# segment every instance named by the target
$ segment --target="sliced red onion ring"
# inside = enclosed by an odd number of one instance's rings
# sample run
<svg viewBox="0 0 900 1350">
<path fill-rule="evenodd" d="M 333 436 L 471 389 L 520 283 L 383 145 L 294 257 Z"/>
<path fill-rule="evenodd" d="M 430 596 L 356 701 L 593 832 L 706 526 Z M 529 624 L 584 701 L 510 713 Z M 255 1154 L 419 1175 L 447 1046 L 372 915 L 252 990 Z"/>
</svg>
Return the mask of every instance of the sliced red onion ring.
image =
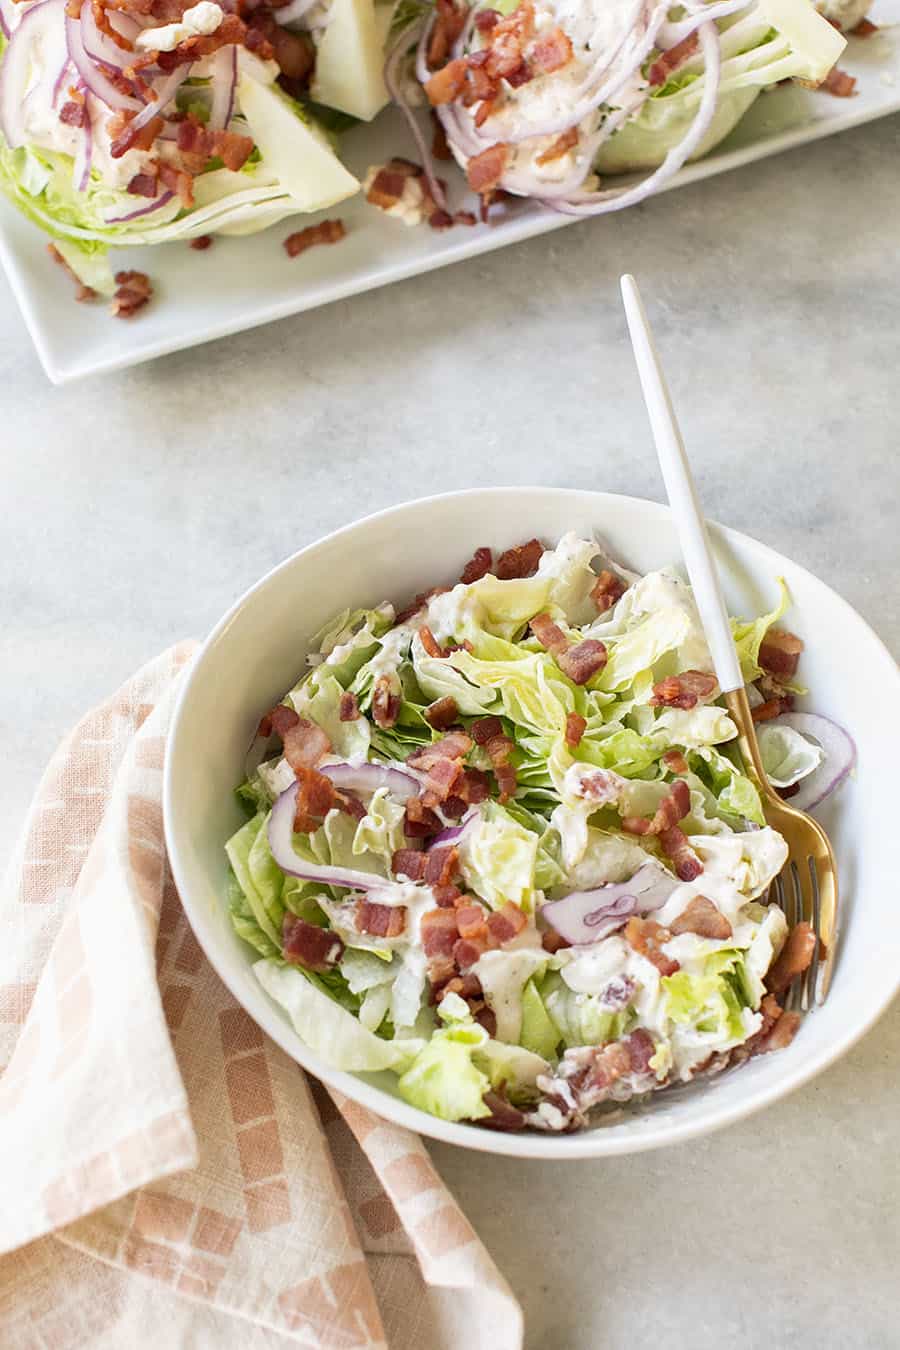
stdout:
<svg viewBox="0 0 900 1350">
<path fill-rule="evenodd" d="M 301 879 L 354 890 L 376 890 L 388 888 L 393 884 L 385 878 L 360 870 L 314 864 L 306 861 L 297 854 L 292 843 L 295 808 L 299 783 L 294 783 L 278 797 L 272 809 L 268 829 L 268 841 L 273 858 L 281 870 L 287 874 Z"/>
<path fill-rule="evenodd" d="M 17 27 L 13 30 L 0 65 L 0 132 L 12 150 L 26 143 L 23 114 L 26 89 L 30 75 L 32 43 L 43 35 L 50 37 L 54 28 L 64 20 L 64 0 L 43 0 L 23 13 Z"/>
<path fill-rule="evenodd" d="M 172 191 L 167 191 L 152 202 L 125 215 L 107 218 L 105 223 L 109 225 L 125 223 L 141 218 L 160 209 L 171 201 L 174 195 Z"/>
<path fill-rule="evenodd" d="M 798 791 L 789 798 L 789 804 L 803 811 L 809 811 L 822 802 L 846 779 L 856 764 L 857 754 L 856 746 L 850 734 L 836 723 L 820 715 L 800 712 L 789 712 L 782 714 L 771 722 L 771 726 L 787 726 L 817 742 L 824 752 L 823 762 L 810 774 L 801 780 Z"/>
<path fill-rule="evenodd" d="M 65 84 L 68 73 L 70 69 L 70 63 L 67 57 L 62 66 L 54 84 L 52 95 L 52 103 L 55 107 Z"/>
<path fill-rule="evenodd" d="M 480 817 L 480 813 L 477 808 L 473 806 L 467 811 L 458 824 L 444 829 L 432 838 L 428 845 L 428 851 L 435 848 L 459 843 L 465 835 L 469 833 Z"/>
<path fill-rule="evenodd" d="M 132 17 L 121 10 L 109 8 L 106 11 L 106 16 L 111 26 L 125 39 L 133 44 L 137 36 L 142 30 L 142 25 Z M 148 17 L 148 22 L 152 24 L 155 21 Z"/>
<path fill-rule="evenodd" d="M 399 801 L 405 801 L 419 794 L 421 783 L 409 774 L 394 768 L 374 762 L 357 765 L 346 763 L 334 763 L 320 766 L 320 772 L 331 779 L 340 789 L 369 796 L 380 788 L 386 787 Z"/>
<path fill-rule="evenodd" d="M 409 105 L 403 93 L 399 73 L 400 65 L 414 39 L 419 38 L 420 46 L 428 27 L 421 28 L 418 20 L 402 31 L 387 56 L 383 71 L 385 85 L 394 103 L 398 106 L 407 122 L 418 150 L 431 196 L 438 208 L 446 210 L 447 204 L 446 196 L 436 176 L 431 151 L 420 126 L 414 110 Z"/>
<path fill-rule="evenodd" d="M 139 105 L 142 109 L 129 125 L 131 130 L 135 132 L 139 130 L 156 116 L 162 113 L 172 100 L 180 87 L 188 77 L 191 69 L 191 65 L 185 65 L 176 68 L 162 83 L 154 87 L 156 98 L 145 105 Z"/>
<path fill-rule="evenodd" d="M 101 31 L 97 25 L 91 4 L 85 4 L 82 8 L 80 16 L 82 28 L 82 41 L 87 55 L 96 63 L 114 72 L 123 70 L 134 62 L 136 53 L 121 48 L 106 34 Z"/>
<path fill-rule="evenodd" d="M 233 116 L 238 70 L 236 45 L 219 49 L 213 60 L 212 85 L 212 98 L 209 122 L 209 127 L 214 130 L 226 130 Z"/>
<path fill-rule="evenodd" d="M 70 58 L 88 89 L 109 107 L 118 110 L 134 110 L 140 112 L 144 105 L 136 98 L 121 93 L 85 50 L 80 18 L 73 18 L 67 14 L 65 20 L 66 40 Z M 85 0 L 81 13 L 90 10 L 90 0 Z"/>
<path fill-rule="evenodd" d="M 572 892 L 562 899 L 545 904 L 539 912 L 560 935 L 573 945 L 585 945 L 599 940 L 622 926 L 632 914 L 650 912 L 663 906 L 679 883 L 662 865 L 649 858 L 627 882 L 607 884 L 590 890 Z"/>
<path fill-rule="evenodd" d="M 12 30 L 11 21 L 11 15 L 7 17 L 7 6 L 8 0 L 0 0 L 0 32 L 5 40 L 9 40 Z"/>
</svg>

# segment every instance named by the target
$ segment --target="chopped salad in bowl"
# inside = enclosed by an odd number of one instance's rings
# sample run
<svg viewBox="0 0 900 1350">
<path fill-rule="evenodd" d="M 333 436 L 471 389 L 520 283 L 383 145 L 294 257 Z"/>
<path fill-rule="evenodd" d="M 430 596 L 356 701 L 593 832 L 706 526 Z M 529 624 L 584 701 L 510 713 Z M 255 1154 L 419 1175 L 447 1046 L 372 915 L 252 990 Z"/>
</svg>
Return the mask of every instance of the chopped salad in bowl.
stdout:
<svg viewBox="0 0 900 1350">
<path fill-rule="evenodd" d="M 668 570 L 637 576 L 608 561 L 595 541 L 567 534 L 551 549 L 534 538 L 499 555 L 479 547 L 455 586 L 423 592 L 399 611 L 391 603 L 340 614 L 315 638 L 307 669 L 282 701 L 262 716 L 238 793 L 250 817 L 226 844 L 231 871 L 230 917 L 236 932 L 258 955 L 253 970 L 266 992 L 286 1009 L 300 1038 L 332 1067 L 359 1072 L 392 1069 L 400 1097 L 437 1117 L 505 1130 L 573 1131 L 599 1118 L 595 1109 L 682 1083 L 789 1044 L 800 1019 L 782 1006 L 789 983 L 812 959 L 813 933 L 765 901 L 788 852 L 781 836 L 765 825 L 758 794 L 736 757 L 735 726 L 722 706 L 690 588 Z M 784 584 L 772 613 L 733 626 L 772 781 L 806 807 L 825 796 L 853 767 L 852 742 L 833 722 L 793 710 L 801 640 L 778 627 L 789 598 Z"/>
</svg>

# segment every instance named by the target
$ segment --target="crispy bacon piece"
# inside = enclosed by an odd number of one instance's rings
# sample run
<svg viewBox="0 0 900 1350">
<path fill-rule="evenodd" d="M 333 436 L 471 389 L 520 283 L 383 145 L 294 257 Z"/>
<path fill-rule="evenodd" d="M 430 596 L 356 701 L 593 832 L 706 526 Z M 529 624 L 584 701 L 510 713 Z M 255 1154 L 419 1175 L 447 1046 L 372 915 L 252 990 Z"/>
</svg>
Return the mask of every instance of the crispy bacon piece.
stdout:
<svg viewBox="0 0 900 1350">
<path fill-rule="evenodd" d="M 457 913 L 455 909 L 438 908 L 426 912 L 421 918 L 420 929 L 424 951 L 428 962 L 428 973 L 432 984 L 443 983 L 453 975 L 455 970 L 453 955 L 455 945 L 459 941 L 457 927 Z"/>
<path fill-rule="evenodd" d="M 299 784 L 295 805 L 295 813 L 293 827 L 296 833 L 311 833 L 318 828 L 330 810 L 339 803 L 339 796 L 330 778 L 309 767 L 299 767 L 294 770 Z"/>
<path fill-rule="evenodd" d="M 400 693 L 395 690 L 394 683 L 389 675 L 381 675 L 376 682 L 372 700 L 372 716 L 377 726 L 383 729 L 390 729 L 395 725 L 399 714 L 401 703 Z"/>
<path fill-rule="evenodd" d="M 786 1048 L 793 1040 L 800 1026 L 801 1016 L 796 1012 L 783 1012 L 762 1042 L 759 1049 L 759 1053 L 767 1053 Z"/>
<path fill-rule="evenodd" d="M 191 174 L 173 164 L 161 163 L 158 169 L 159 178 L 164 187 L 175 194 L 185 209 L 189 209 L 194 205 L 193 184 L 193 178 Z"/>
<path fill-rule="evenodd" d="M 466 6 L 458 10 L 452 0 L 437 0 L 436 15 L 429 38 L 426 59 L 428 68 L 432 70 L 443 63 L 460 35 L 465 24 L 468 11 Z"/>
<path fill-rule="evenodd" d="M 153 63 L 168 74 L 179 66 L 192 63 L 217 51 L 224 46 L 240 45 L 254 51 L 263 59 L 273 59 L 273 47 L 258 30 L 254 33 L 236 13 L 229 13 L 213 34 L 191 36 L 178 44 L 172 51 L 148 52 L 133 63 L 136 70 Z"/>
<path fill-rule="evenodd" d="M 468 902 L 457 907 L 456 914 L 459 936 L 464 939 L 487 938 L 487 917 L 483 906 L 474 902 Z"/>
<path fill-rule="evenodd" d="M 322 973 L 326 972 L 335 966 L 343 954 L 344 944 L 333 931 L 316 926 L 290 913 L 285 913 L 282 931 L 284 955 L 287 961 L 298 964 L 311 971 Z"/>
<path fill-rule="evenodd" d="M 411 881 L 420 881 L 424 879 L 425 871 L 428 855 L 421 850 L 403 848 L 395 851 L 392 856 L 392 870 L 395 875 L 404 876 Z"/>
<path fill-rule="evenodd" d="M 583 737 L 587 723 L 584 717 L 575 713 L 569 713 L 566 720 L 565 733 L 565 744 L 573 749 L 577 747 Z"/>
<path fill-rule="evenodd" d="M 818 87 L 836 97 L 845 98 L 855 96 L 857 79 L 835 66 L 829 72 Z"/>
<path fill-rule="evenodd" d="M 436 640 L 431 630 L 428 626 L 424 625 L 418 629 L 418 636 L 427 655 L 436 658 L 444 658 L 449 654 Z"/>
<path fill-rule="evenodd" d="M 262 718 L 259 725 L 258 734 L 269 736 L 274 733 L 283 739 L 288 731 L 297 726 L 300 721 L 300 717 L 293 708 L 283 704 L 277 704 Z"/>
<path fill-rule="evenodd" d="M 477 31 L 483 35 L 492 31 L 501 20 L 502 16 L 496 9 L 488 8 L 483 8 L 476 11 L 474 22 Z"/>
<path fill-rule="evenodd" d="M 85 286 L 77 276 L 54 244 L 47 243 L 47 251 L 52 259 L 66 271 L 75 283 L 77 288 L 76 295 L 76 300 L 81 303 L 93 301 L 97 294 L 92 288 Z"/>
<path fill-rule="evenodd" d="M 132 177 L 127 186 L 126 190 L 129 194 L 151 199 L 155 198 L 158 194 L 158 176 L 154 173 L 138 173 Z"/>
<path fill-rule="evenodd" d="M 307 33 L 298 33 L 281 26 L 272 15 L 259 8 L 247 20 L 250 26 L 246 36 L 246 44 L 251 51 L 263 44 L 270 45 L 272 58 L 278 65 L 290 92 L 299 93 L 303 85 L 307 83 L 315 64 L 315 48 L 311 38 Z"/>
<path fill-rule="evenodd" d="M 410 798 L 406 804 L 404 816 L 404 835 L 409 838 L 424 838 L 437 833 L 442 829 L 442 823 L 433 810 L 425 804 L 422 798 Z"/>
<path fill-rule="evenodd" d="M 523 544 L 514 546 L 502 553 L 498 558 L 495 573 L 498 579 L 523 579 L 535 574 L 544 551 L 544 547 L 538 539 L 534 538 Z"/>
<path fill-rule="evenodd" d="M 482 1127 L 503 1132 L 516 1132 L 525 1128 L 526 1120 L 524 1113 L 510 1103 L 502 1093 L 490 1089 L 484 1094 L 483 1103 L 490 1110 L 490 1115 L 479 1117 L 476 1123 Z"/>
<path fill-rule="evenodd" d="M 465 566 L 460 576 L 460 583 L 468 585 L 478 581 L 491 570 L 493 560 L 492 549 L 483 546 L 476 549 L 474 555 Z"/>
<path fill-rule="evenodd" d="M 454 59 L 433 74 L 424 85 L 425 94 L 433 107 L 448 104 L 458 98 L 465 88 L 467 76 L 467 61 L 463 57 Z"/>
<path fill-rule="evenodd" d="M 687 762 L 681 751 L 673 748 L 667 751 L 662 757 L 662 761 L 670 772 L 674 774 L 687 774 L 689 767 Z"/>
<path fill-rule="evenodd" d="M 458 862 L 458 851 L 454 846 L 434 848 L 427 854 L 423 877 L 426 884 L 434 886 L 448 886 L 456 873 Z"/>
<path fill-rule="evenodd" d="M 572 59 L 573 53 L 572 43 L 566 33 L 561 28 L 557 27 L 534 42 L 529 52 L 528 59 L 531 72 L 535 76 L 553 73 L 565 66 Z"/>
<path fill-rule="evenodd" d="M 339 242 L 346 236 L 346 228 L 340 219 L 326 220 L 293 233 L 284 240 L 284 248 L 290 258 L 294 258 L 311 247 Z"/>
<path fill-rule="evenodd" d="M 445 730 L 459 720 L 459 711 L 455 699 L 451 696 L 445 696 L 428 706 L 424 713 L 425 720 L 436 730 Z"/>
<path fill-rule="evenodd" d="M 651 87 L 664 85 L 672 73 L 688 60 L 697 50 L 699 45 L 698 35 L 695 31 L 663 53 L 651 64 L 648 74 L 648 82 Z"/>
<path fill-rule="evenodd" d="M 674 825 L 660 832 L 659 841 L 664 852 L 674 864 L 676 875 L 683 881 L 694 881 L 703 871 L 703 865 L 689 843 L 687 838 L 678 826 Z"/>
<path fill-rule="evenodd" d="M 868 38 L 880 31 L 880 27 L 867 18 L 862 18 L 850 31 L 852 35 L 859 38 Z"/>
<path fill-rule="evenodd" d="M 572 944 L 553 929 L 547 929 L 541 933 L 541 944 L 544 950 L 552 954 L 571 945 Z"/>
<path fill-rule="evenodd" d="M 660 834 L 683 818 L 691 810 L 690 791 L 685 781 L 680 778 L 672 784 L 670 792 L 661 800 L 653 817 L 649 819 L 642 817 L 625 817 L 622 821 L 622 828 L 627 832 L 639 835 Z"/>
<path fill-rule="evenodd" d="M 379 169 L 372 181 L 366 195 L 367 202 L 387 211 L 398 202 L 403 194 L 406 182 L 410 178 L 420 178 L 423 172 L 420 166 L 401 158 L 396 158 L 389 161 Z"/>
<path fill-rule="evenodd" d="M 130 126 L 135 114 L 130 109 L 115 115 L 107 124 L 111 138 L 110 151 L 111 158 L 116 159 L 121 158 L 129 149 L 150 150 L 163 126 L 163 117 L 155 116 L 147 123 L 136 131 Z"/>
<path fill-rule="evenodd" d="M 490 787 L 488 778 L 484 771 L 477 768 L 465 767 L 463 781 L 459 790 L 461 799 L 464 805 L 476 804 L 485 800 L 490 796 Z"/>
<path fill-rule="evenodd" d="M 343 722 L 355 721 L 359 719 L 361 715 L 357 699 L 355 694 L 349 691 L 345 691 L 340 697 L 339 704 L 339 720 Z"/>
<path fill-rule="evenodd" d="M 671 939 L 671 931 L 652 920 L 634 916 L 628 920 L 623 933 L 624 938 L 632 948 L 652 963 L 663 976 L 674 974 L 680 969 L 679 963 L 668 957 L 661 949 Z"/>
<path fill-rule="evenodd" d="M 72 100 L 66 102 L 59 111 L 59 122 L 79 128 L 84 127 L 87 121 L 87 112 L 86 105 L 82 102 Z"/>
<path fill-rule="evenodd" d="M 732 925 L 711 900 L 704 896 L 700 895 L 692 898 L 682 913 L 668 925 L 672 934 L 693 933 L 702 937 L 719 940 L 726 940 L 733 935 Z"/>
<path fill-rule="evenodd" d="M 191 173 L 200 173 L 211 157 L 220 157 L 229 170 L 240 171 L 253 149 L 253 138 L 224 130 L 209 130 L 191 113 L 186 118 L 178 123 L 177 143 L 182 166 Z"/>
<path fill-rule="evenodd" d="M 577 685 L 584 685 L 599 671 L 605 667 L 608 659 L 607 649 L 603 642 L 593 639 L 585 639 L 555 655 L 556 662 L 565 675 Z"/>
<path fill-rule="evenodd" d="M 356 923 L 359 931 L 374 936 L 392 938 L 397 936 L 405 930 L 407 913 L 406 907 L 386 905 L 372 902 L 366 899 L 359 899 L 356 906 Z"/>
<path fill-rule="evenodd" d="M 790 679 L 796 674 L 800 655 L 805 647 L 802 640 L 788 631 L 770 628 L 761 645 L 759 653 L 759 664 L 763 669 L 779 679 Z"/>
<path fill-rule="evenodd" d="M 507 901 L 500 910 L 489 914 L 486 921 L 488 932 L 493 940 L 500 946 L 516 937 L 527 924 L 527 919 L 520 907 L 511 901 Z"/>
<path fill-rule="evenodd" d="M 481 194 L 491 191 L 499 185 L 505 169 L 509 153 L 509 147 L 502 143 L 496 143 L 467 161 L 466 170 L 467 178 L 472 191 Z M 498 577 L 500 564 L 498 560 Z"/>
<path fill-rule="evenodd" d="M 790 694 L 766 700 L 753 708 L 751 715 L 754 723 L 761 723 L 776 718 L 793 707 L 793 698 Z"/>
<path fill-rule="evenodd" d="M 468 971 L 489 948 L 490 943 L 485 929 L 485 933 L 466 938 L 459 938 L 453 948 L 453 959 L 461 971 Z"/>
<path fill-rule="evenodd" d="M 529 625 L 534 635 L 544 648 L 552 654 L 564 651 L 571 645 L 570 640 L 562 630 L 550 617 L 547 613 L 539 613 L 532 618 Z"/>
<path fill-rule="evenodd" d="M 806 970 L 811 962 L 816 942 L 815 934 L 811 926 L 804 921 L 794 926 L 789 933 L 779 955 L 767 974 L 765 982 L 768 991 L 777 998 L 785 993 L 795 978 Z"/>
<path fill-rule="evenodd" d="M 463 894 L 455 884 L 433 886 L 434 899 L 440 908 L 458 908 L 464 900 Z"/>
<path fill-rule="evenodd" d="M 476 720 L 471 724 L 470 729 L 473 738 L 488 754 L 500 791 L 500 800 L 503 804 L 515 794 L 517 784 L 515 771 L 508 758 L 515 747 L 513 741 L 504 734 L 500 719 L 494 715 Z M 483 798 L 473 798 L 470 800 L 479 800 Z"/>
<path fill-rule="evenodd" d="M 536 164 L 543 165 L 553 162 L 562 157 L 572 148 L 578 144 L 578 128 L 572 127 L 558 136 L 549 147 L 536 158 Z"/>
<path fill-rule="evenodd" d="M 114 317 L 128 319 L 149 303 L 153 293 L 152 286 L 148 276 L 142 272 L 129 270 L 116 273 L 115 277 L 116 289 L 110 305 L 110 312 Z"/>
<path fill-rule="evenodd" d="M 619 1079 L 631 1071 L 631 1056 L 628 1048 L 621 1042 L 613 1042 L 591 1050 L 587 1071 L 578 1084 L 579 1090 L 604 1091 L 610 1087 Z"/>
<path fill-rule="evenodd" d="M 627 587 L 623 581 L 608 570 L 604 569 L 599 574 L 597 580 L 590 593 L 599 613 L 603 613 L 614 606 L 626 591 Z"/>
<path fill-rule="evenodd" d="M 434 587 L 416 595 L 413 601 L 398 613 L 395 618 L 396 625 L 406 622 L 416 614 L 426 607 L 431 598 L 448 592 L 448 587 Z"/>
<path fill-rule="evenodd" d="M 492 739 L 497 736 L 503 735 L 503 726 L 499 717 L 492 715 L 475 720 L 468 728 L 472 738 L 476 744 L 483 747 Z"/>
<path fill-rule="evenodd" d="M 410 767 L 428 771 L 433 765 L 442 760 L 455 760 L 464 758 L 473 748 L 473 738 L 463 731 L 452 731 L 431 744 L 419 747 L 408 757 L 407 762 Z"/>
<path fill-rule="evenodd" d="M 650 1061 L 656 1053 L 656 1046 L 649 1032 L 644 1029 L 638 1029 L 622 1039 L 620 1043 L 628 1052 L 630 1065 L 630 1072 L 638 1074 L 645 1074 L 651 1071 L 650 1066 Z"/>
<path fill-rule="evenodd" d="M 277 709 L 272 713 L 272 724 L 274 729 L 283 739 L 284 755 L 295 774 L 299 776 L 301 769 L 314 768 L 331 748 L 330 738 L 319 726 L 308 719 L 296 715 L 296 721 L 292 722 Z M 284 709 L 289 715 L 293 709 Z"/>
<path fill-rule="evenodd" d="M 652 706 L 664 706 L 688 710 L 694 708 L 701 698 L 708 698 L 717 687 L 716 677 L 712 674 L 695 670 L 690 670 L 666 678 L 654 685 L 650 702 Z"/>
</svg>

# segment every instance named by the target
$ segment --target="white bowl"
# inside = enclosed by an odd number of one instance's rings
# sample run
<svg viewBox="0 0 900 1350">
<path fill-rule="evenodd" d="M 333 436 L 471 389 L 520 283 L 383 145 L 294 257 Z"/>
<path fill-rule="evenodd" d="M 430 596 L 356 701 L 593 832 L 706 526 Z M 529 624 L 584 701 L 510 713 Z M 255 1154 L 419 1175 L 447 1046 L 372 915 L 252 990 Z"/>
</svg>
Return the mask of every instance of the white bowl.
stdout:
<svg viewBox="0 0 900 1350">
<path fill-rule="evenodd" d="M 656 1093 L 647 1105 L 623 1109 L 612 1121 L 575 1135 L 497 1134 L 475 1126 L 441 1121 L 401 1101 L 390 1073 L 358 1075 L 333 1070 L 304 1045 L 281 1009 L 270 1001 L 251 972 L 252 954 L 232 931 L 225 905 L 227 867 L 223 844 L 243 820 L 231 790 L 241 779 L 245 751 L 260 716 L 302 673 L 309 637 L 340 609 L 405 599 L 431 585 L 453 581 L 478 545 L 504 548 L 536 535 L 551 543 L 567 530 L 597 533 L 619 559 L 643 572 L 680 559 L 669 511 L 656 503 L 614 495 L 546 488 L 502 488 L 450 494 L 407 503 L 352 524 L 286 560 L 243 596 L 214 629 L 185 682 L 176 711 L 167 756 L 164 797 L 166 836 L 173 872 L 189 921 L 213 966 L 237 999 L 268 1034 L 309 1071 L 383 1117 L 445 1142 L 515 1156 L 563 1159 L 627 1153 L 686 1140 L 745 1117 L 812 1078 L 854 1044 L 884 1010 L 900 984 L 895 942 L 896 765 L 900 762 L 898 719 L 887 710 L 900 706 L 900 671 L 877 637 L 848 604 L 807 571 L 746 536 L 714 526 L 711 534 L 732 612 L 747 616 L 770 609 L 777 576 L 785 576 L 796 604 L 788 622 L 806 641 L 802 671 L 810 689 L 809 706 L 848 726 L 859 747 L 859 770 L 822 813 L 840 864 L 842 939 L 832 989 L 826 1005 L 806 1018 L 793 1045 L 712 1080 Z"/>
</svg>

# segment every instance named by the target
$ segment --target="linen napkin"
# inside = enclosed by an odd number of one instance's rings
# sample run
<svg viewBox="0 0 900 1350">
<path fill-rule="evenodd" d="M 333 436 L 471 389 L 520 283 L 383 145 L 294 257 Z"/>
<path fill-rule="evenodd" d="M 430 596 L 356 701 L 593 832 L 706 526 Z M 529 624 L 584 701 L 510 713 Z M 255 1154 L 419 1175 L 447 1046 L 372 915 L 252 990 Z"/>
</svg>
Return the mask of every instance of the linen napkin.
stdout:
<svg viewBox="0 0 900 1350">
<path fill-rule="evenodd" d="M 144 667 L 105 704 L 87 716 L 60 747 L 43 778 L 11 867 L 0 910 L 0 1117 L 0 1342 L 4 1347 L 203 1348 L 305 1346 L 333 1350 L 520 1350 L 523 1318 L 511 1291 L 436 1171 L 418 1137 L 310 1081 L 297 1064 L 265 1036 L 214 975 L 187 923 L 167 866 L 160 795 L 165 742 L 178 684 L 195 647 L 181 643 Z"/>
</svg>

